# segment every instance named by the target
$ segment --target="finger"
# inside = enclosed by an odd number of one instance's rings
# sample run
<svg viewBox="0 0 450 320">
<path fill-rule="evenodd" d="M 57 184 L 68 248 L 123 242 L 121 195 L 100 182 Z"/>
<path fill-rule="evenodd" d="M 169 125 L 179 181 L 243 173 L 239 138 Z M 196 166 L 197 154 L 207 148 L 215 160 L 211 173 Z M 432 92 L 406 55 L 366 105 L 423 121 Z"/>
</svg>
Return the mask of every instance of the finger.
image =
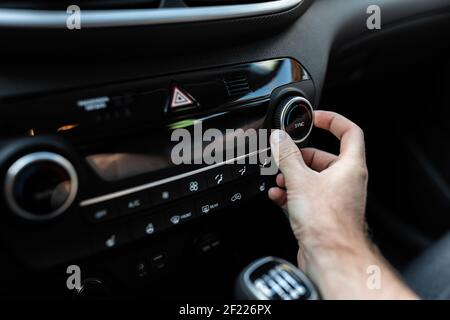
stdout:
<svg viewBox="0 0 450 320">
<path fill-rule="evenodd" d="M 315 148 L 303 148 L 301 150 L 303 158 L 306 164 L 312 169 L 316 171 L 320 172 L 326 169 L 339 158 L 335 155 Z M 281 187 L 278 183 L 278 176 L 277 179 L 277 184 Z"/>
<path fill-rule="evenodd" d="M 280 188 L 274 187 L 273 187 L 269 189 L 268 195 L 269 197 L 274 203 L 283 208 L 285 208 L 287 203 L 287 195 L 286 191 Z"/>
<path fill-rule="evenodd" d="M 286 132 L 279 130 L 275 130 L 271 135 L 271 140 L 270 138 L 272 154 L 276 164 L 284 175 L 286 184 L 290 184 L 288 180 L 292 179 L 296 179 L 302 172 L 308 169 L 306 165 L 303 160 L 300 150 L 294 142 Z"/>
<path fill-rule="evenodd" d="M 276 178 L 276 184 L 281 188 L 285 188 L 285 181 L 284 177 L 282 173 L 279 173 Z"/>
<path fill-rule="evenodd" d="M 365 161 L 365 152 L 363 131 L 354 123 L 343 116 L 333 112 L 323 111 L 315 111 L 314 115 L 316 127 L 329 131 L 337 137 L 341 141 L 340 146 L 340 157 L 351 157 Z"/>
</svg>

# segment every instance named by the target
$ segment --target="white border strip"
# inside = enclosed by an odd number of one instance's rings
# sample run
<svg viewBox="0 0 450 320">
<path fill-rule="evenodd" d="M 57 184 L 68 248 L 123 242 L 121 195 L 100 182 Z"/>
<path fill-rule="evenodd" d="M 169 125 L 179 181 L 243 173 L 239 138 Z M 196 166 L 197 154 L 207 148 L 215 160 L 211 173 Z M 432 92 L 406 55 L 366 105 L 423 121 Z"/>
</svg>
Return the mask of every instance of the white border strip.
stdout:
<svg viewBox="0 0 450 320">
<path fill-rule="evenodd" d="M 289 10 L 301 4 L 305 0 L 279 0 L 260 3 L 237 5 L 182 8 L 138 9 L 82 10 L 81 13 L 81 28 L 125 27 L 130 26 L 156 25 L 205 21 L 230 19 L 272 14 Z M 28 9 L 14 9 L 0 8 L 0 27 L 33 28 L 66 28 L 66 22 L 68 15 L 65 11 L 38 10 Z"/>
<path fill-rule="evenodd" d="M 241 159 L 254 156 L 256 154 L 266 152 L 271 149 L 266 147 L 266 149 L 255 151 L 248 154 L 244 155 L 219 163 L 195 170 L 156 181 L 142 185 L 126 189 L 108 194 L 84 200 L 80 202 L 79 206 L 84 207 L 101 203 L 107 201 L 111 200 L 131 194 L 142 191 L 168 183 L 179 180 L 200 173 L 222 166 L 222 165 L 234 163 Z"/>
</svg>

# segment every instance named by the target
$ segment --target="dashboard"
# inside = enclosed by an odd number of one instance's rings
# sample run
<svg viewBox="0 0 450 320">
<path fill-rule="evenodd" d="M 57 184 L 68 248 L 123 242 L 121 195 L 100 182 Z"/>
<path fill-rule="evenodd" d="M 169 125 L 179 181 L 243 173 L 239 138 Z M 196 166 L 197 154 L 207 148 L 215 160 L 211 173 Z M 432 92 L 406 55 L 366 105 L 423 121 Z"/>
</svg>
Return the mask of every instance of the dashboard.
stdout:
<svg viewBox="0 0 450 320">
<path fill-rule="evenodd" d="M 266 137 L 259 140 L 265 147 L 248 151 L 245 139 L 241 141 L 243 153 L 236 153 L 240 143 L 231 147 L 228 157 L 215 164 L 195 163 L 175 165 L 170 155 L 177 142 L 172 139 L 174 130 L 184 129 L 194 136 L 196 124 L 202 123 L 204 129 L 213 128 L 225 135 L 228 130 L 288 129 L 300 146 L 307 146 L 312 131 L 313 110 L 318 108 L 327 73 L 330 58 L 358 50 L 368 43 L 377 43 L 380 38 L 414 26 L 440 25 L 450 15 L 450 6 L 447 0 L 349 0 L 205 1 L 201 0 L 177 1 L 86 1 L 78 1 L 82 19 L 77 27 L 76 8 L 67 9 L 66 3 L 46 1 L 0 1 L 0 35 L 7 45 L 2 48 L 0 68 L 0 178 L 2 197 L 1 233 L 4 240 L 2 253 L 11 265 L 3 268 L 15 268 L 16 264 L 39 273 L 79 263 L 95 270 L 99 279 L 136 285 L 150 273 L 148 283 L 154 283 L 163 274 L 176 274 L 184 260 L 199 260 L 197 251 L 209 251 L 220 243 L 220 238 L 208 228 L 209 218 L 219 212 L 220 222 L 214 225 L 229 237 L 232 231 L 222 229 L 233 215 L 267 199 L 266 192 L 274 183 L 274 177 L 260 174 L 270 156 Z M 367 28 L 368 7 L 374 3 L 381 8 L 383 28 L 374 31 Z M 209 145 L 191 142 L 192 154 L 202 154 Z M 105 266 L 115 260 L 114 271 L 97 271 Z M 139 258 L 146 251 L 151 251 L 144 261 Z M 202 236 L 191 236 L 196 228 Z"/>
</svg>

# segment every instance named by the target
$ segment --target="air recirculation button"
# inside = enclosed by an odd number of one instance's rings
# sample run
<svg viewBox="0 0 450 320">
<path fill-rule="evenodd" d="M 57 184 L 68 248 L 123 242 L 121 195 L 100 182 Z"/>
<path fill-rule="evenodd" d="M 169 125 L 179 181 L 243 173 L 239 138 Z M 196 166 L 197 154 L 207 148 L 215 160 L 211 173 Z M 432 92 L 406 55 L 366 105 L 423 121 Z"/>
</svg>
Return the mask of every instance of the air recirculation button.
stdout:
<svg viewBox="0 0 450 320">
<path fill-rule="evenodd" d="M 65 158 L 55 153 L 49 152 L 36 152 L 24 156 L 15 161 L 10 167 L 6 174 L 5 187 L 5 195 L 7 204 L 13 212 L 24 219 L 37 221 L 48 220 L 53 218 L 61 214 L 70 207 L 76 196 L 78 188 L 78 180 L 76 172 L 72 164 Z"/>
</svg>

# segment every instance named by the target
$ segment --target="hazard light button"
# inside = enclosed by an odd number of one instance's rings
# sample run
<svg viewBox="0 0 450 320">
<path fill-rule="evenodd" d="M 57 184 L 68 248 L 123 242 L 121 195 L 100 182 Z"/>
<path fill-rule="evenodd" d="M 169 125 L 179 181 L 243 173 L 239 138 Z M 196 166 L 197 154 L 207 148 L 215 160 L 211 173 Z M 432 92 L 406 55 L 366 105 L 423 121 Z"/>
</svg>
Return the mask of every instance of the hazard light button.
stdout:
<svg viewBox="0 0 450 320">
<path fill-rule="evenodd" d="M 171 95 L 169 107 L 169 111 L 173 111 L 181 109 L 193 107 L 197 107 L 198 105 L 197 101 L 188 93 L 182 89 L 178 86 L 173 86 L 171 91 Z"/>
</svg>

